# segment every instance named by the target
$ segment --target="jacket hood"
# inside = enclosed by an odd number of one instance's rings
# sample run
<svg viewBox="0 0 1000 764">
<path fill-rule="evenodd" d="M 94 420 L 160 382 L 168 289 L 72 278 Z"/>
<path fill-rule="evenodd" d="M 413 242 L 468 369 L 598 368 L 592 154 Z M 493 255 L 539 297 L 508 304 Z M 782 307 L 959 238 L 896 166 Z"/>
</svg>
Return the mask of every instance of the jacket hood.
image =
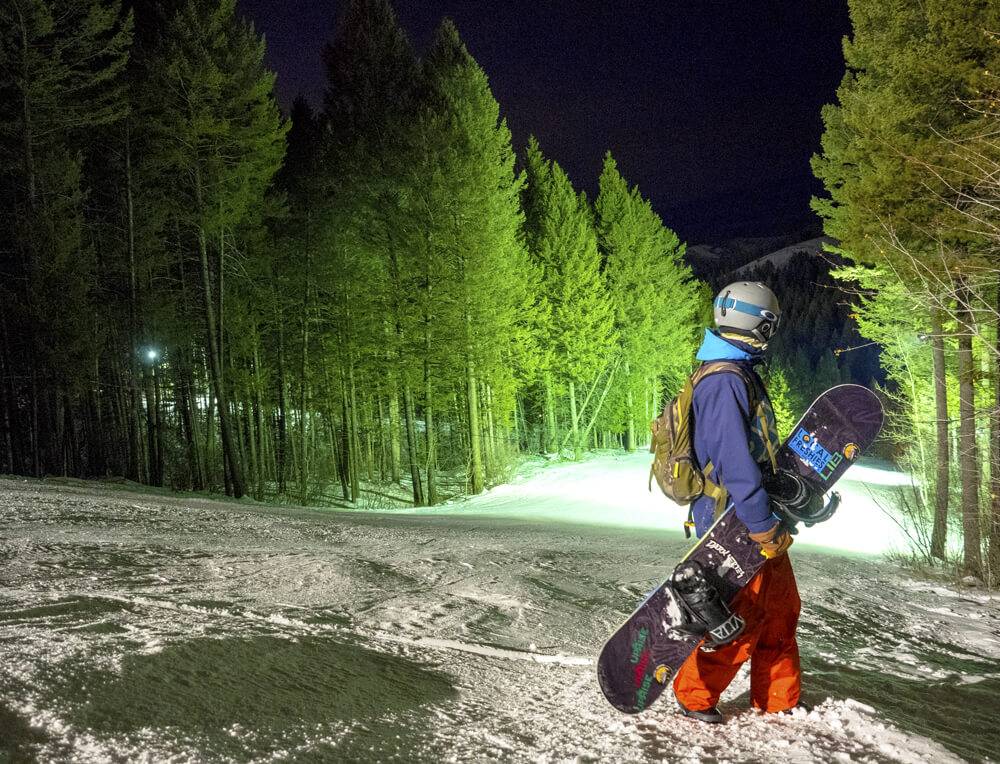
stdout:
<svg viewBox="0 0 1000 764">
<path fill-rule="evenodd" d="M 762 360 L 763 353 L 744 343 L 739 343 L 722 338 L 715 330 L 706 329 L 703 341 L 696 355 L 697 361 L 713 361 L 722 360 L 756 362 Z"/>
</svg>

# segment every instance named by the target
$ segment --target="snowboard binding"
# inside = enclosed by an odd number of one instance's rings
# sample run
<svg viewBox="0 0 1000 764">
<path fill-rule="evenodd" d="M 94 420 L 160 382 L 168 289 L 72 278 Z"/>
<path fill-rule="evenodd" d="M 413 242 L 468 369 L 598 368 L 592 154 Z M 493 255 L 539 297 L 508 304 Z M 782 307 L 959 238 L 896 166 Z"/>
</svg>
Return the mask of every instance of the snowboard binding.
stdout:
<svg viewBox="0 0 1000 764">
<path fill-rule="evenodd" d="M 671 578 L 671 586 L 683 613 L 684 623 L 675 629 L 691 640 L 704 638 L 703 650 L 711 651 L 730 643 L 744 631 L 746 624 L 744 619 L 732 612 L 722 599 L 704 567 L 698 561 L 687 561 L 681 563 L 675 570 Z"/>
<path fill-rule="evenodd" d="M 840 504 L 840 495 L 835 492 L 830 495 L 830 499 L 824 504 L 821 496 L 810 490 L 805 480 L 796 474 L 784 470 L 780 470 L 765 480 L 764 486 L 771 501 L 773 511 L 784 520 L 792 533 L 796 524 L 801 522 L 807 527 L 828 520 L 834 513 Z"/>
</svg>

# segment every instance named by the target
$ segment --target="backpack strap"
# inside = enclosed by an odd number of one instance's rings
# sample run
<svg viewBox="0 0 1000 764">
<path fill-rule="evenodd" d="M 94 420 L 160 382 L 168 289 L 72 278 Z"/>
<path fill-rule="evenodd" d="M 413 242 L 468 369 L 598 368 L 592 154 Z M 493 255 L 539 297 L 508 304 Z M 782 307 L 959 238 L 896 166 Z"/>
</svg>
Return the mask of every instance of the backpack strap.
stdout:
<svg viewBox="0 0 1000 764">
<path fill-rule="evenodd" d="M 708 376 L 719 373 L 734 373 L 745 382 L 748 392 L 748 426 L 755 417 L 760 404 L 761 396 L 756 383 L 752 376 L 740 365 L 729 361 L 709 361 L 702 364 L 691 377 L 694 388 Z M 721 484 L 709 479 L 714 469 L 714 464 L 709 462 L 701 469 L 705 480 L 704 494 L 714 500 L 715 506 L 713 515 L 716 520 L 724 513 L 728 501 L 729 493 Z M 690 539 L 690 528 L 694 525 L 692 511 L 689 510 L 689 518 L 685 525 L 686 536 Z M 769 454 L 774 465 L 774 456 L 769 447 Z"/>
</svg>

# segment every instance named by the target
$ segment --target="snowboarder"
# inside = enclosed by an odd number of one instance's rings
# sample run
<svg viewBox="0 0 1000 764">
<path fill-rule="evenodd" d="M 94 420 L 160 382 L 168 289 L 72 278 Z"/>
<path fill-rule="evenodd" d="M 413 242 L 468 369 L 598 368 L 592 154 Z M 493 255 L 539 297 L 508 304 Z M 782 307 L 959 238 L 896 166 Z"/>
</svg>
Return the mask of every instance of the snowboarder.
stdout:
<svg viewBox="0 0 1000 764">
<path fill-rule="evenodd" d="M 751 705 L 765 712 L 782 712 L 799 705 L 800 665 L 795 633 L 800 609 L 799 595 L 787 550 L 793 540 L 771 508 L 763 480 L 773 471 L 774 454 L 780 446 L 771 405 L 762 381 L 752 366 L 763 361 L 763 353 L 780 324 L 780 308 L 774 293 L 761 282 L 736 282 L 725 287 L 714 300 L 715 329 L 707 329 L 696 359 L 703 362 L 724 360 L 736 363 L 744 373 L 716 373 L 705 377 L 695 386 L 692 404 L 695 455 L 712 488 L 692 505 L 690 520 L 700 538 L 724 510 L 731 505 L 768 561 L 754 579 L 736 596 L 731 609 L 747 623 L 739 638 L 713 651 L 697 649 L 680 668 L 674 682 L 675 694 L 683 715 L 711 724 L 725 720 L 716 704 L 746 659 L 751 661 Z"/>
</svg>

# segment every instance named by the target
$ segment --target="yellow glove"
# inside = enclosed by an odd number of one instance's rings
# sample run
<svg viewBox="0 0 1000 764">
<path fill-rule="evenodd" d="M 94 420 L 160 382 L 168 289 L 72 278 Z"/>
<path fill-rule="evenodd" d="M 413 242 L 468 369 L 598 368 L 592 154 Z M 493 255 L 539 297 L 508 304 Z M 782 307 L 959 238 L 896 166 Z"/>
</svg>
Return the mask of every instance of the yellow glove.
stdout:
<svg viewBox="0 0 1000 764">
<path fill-rule="evenodd" d="M 762 555 L 768 559 L 775 558 L 786 552 L 793 542 L 793 538 L 779 521 L 773 528 L 763 532 L 749 534 L 750 539 L 754 541 L 760 545 Z"/>
</svg>

